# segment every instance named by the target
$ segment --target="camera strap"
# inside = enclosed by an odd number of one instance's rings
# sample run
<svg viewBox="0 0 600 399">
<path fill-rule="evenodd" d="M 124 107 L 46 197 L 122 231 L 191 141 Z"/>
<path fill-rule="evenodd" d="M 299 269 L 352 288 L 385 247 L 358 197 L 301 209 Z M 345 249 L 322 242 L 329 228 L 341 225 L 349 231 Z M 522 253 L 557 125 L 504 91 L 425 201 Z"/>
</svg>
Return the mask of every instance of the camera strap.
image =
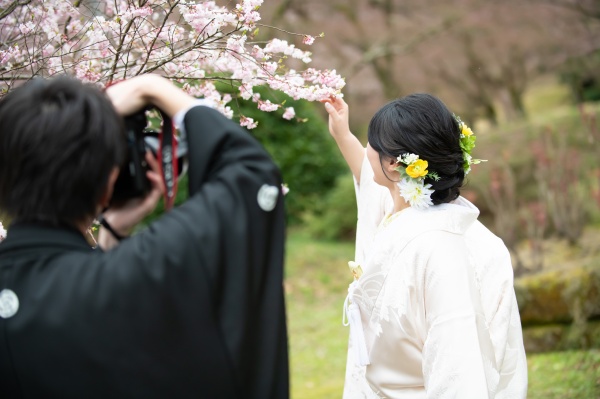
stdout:
<svg viewBox="0 0 600 399">
<path fill-rule="evenodd" d="M 173 207 L 177 191 L 178 168 L 177 165 L 177 141 L 174 133 L 175 129 L 174 125 L 170 117 L 160 110 L 163 121 L 163 125 L 159 135 L 159 140 L 160 144 L 158 154 L 160 161 L 161 173 L 165 188 L 164 200 L 167 211 Z"/>
</svg>

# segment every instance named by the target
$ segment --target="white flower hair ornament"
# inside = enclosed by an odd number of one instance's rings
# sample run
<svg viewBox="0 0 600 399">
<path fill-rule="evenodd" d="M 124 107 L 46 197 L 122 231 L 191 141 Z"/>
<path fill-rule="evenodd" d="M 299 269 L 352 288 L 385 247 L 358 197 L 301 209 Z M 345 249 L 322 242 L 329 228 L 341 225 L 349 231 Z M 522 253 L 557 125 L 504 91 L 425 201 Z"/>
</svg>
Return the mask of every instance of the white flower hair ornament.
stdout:
<svg viewBox="0 0 600 399">
<path fill-rule="evenodd" d="M 400 190 L 400 194 L 413 208 L 420 209 L 425 209 L 433 204 L 431 197 L 434 191 L 431 184 L 426 184 L 424 179 L 428 178 L 438 182 L 440 179 L 439 175 L 435 172 L 428 171 L 428 162 L 417 155 L 412 153 L 406 153 L 397 157 L 397 167 L 395 168 L 400 174 L 400 180 L 397 184 Z M 486 160 L 473 159 L 471 153 L 475 145 L 475 136 L 470 128 L 456 116 L 455 117 L 461 131 L 460 138 L 460 144 L 463 154 L 465 175 L 469 173 L 473 164 L 478 164 Z"/>
<path fill-rule="evenodd" d="M 427 171 L 428 161 L 420 159 L 418 155 L 410 153 L 406 153 L 398 157 L 396 170 L 400 173 L 401 178 L 398 184 L 400 190 L 400 194 L 413 208 L 420 209 L 424 209 L 432 205 L 431 195 L 434 191 L 431 184 L 425 184 L 425 178 L 428 177 L 436 181 L 441 178 L 434 172 Z"/>
</svg>

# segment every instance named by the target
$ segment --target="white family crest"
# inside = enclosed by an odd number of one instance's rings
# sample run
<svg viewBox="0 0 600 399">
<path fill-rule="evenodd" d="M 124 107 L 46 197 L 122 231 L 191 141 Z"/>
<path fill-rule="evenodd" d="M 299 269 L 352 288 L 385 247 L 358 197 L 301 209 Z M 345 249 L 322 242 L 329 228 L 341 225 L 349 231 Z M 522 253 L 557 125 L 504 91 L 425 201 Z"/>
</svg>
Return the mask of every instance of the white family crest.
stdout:
<svg viewBox="0 0 600 399">
<path fill-rule="evenodd" d="M 0 317 L 4 319 L 10 318 L 16 314 L 19 308 L 19 301 L 17 296 L 12 290 L 8 289 L 3 289 L 0 293 Z"/>
<path fill-rule="evenodd" d="M 280 189 L 278 187 L 265 184 L 261 186 L 258 192 L 257 199 L 259 207 L 263 210 L 267 212 L 271 211 L 275 208 L 279 194 Z"/>
</svg>

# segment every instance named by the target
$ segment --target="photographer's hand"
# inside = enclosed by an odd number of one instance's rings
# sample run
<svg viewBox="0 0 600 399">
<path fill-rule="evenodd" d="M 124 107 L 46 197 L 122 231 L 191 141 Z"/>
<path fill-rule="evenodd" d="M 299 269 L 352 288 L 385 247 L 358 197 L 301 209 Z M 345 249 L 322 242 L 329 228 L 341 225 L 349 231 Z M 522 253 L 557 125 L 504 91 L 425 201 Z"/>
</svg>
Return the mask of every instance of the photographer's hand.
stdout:
<svg viewBox="0 0 600 399">
<path fill-rule="evenodd" d="M 151 183 L 151 189 L 147 196 L 131 200 L 121 206 L 117 207 L 112 206 L 103 213 L 103 217 L 118 234 L 125 237 L 130 235 L 133 228 L 154 210 L 165 190 L 164 184 L 161 178 L 159 164 L 155 157 L 150 152 L 146 152 L 146 159 L 151 169 L 146 175 Z M 99 232 L 98 244 L 105 250 L 109 249 L 117 245 L 119 241 L 106 229 L 101 226 Z"/>
<path fill-rule="evenodd" d="M 106 93 L 111 100 L 115 108 L 120 115 L 130 115 L 150 104 L 157 107 L 172 118 L 176 113 L 193 105 L 196 99 L 177 87 L 170 81 L 160 76 L 151 74 L 146 74 L 135 77 L 111 86 L 106 89 Z"/>
</svg>

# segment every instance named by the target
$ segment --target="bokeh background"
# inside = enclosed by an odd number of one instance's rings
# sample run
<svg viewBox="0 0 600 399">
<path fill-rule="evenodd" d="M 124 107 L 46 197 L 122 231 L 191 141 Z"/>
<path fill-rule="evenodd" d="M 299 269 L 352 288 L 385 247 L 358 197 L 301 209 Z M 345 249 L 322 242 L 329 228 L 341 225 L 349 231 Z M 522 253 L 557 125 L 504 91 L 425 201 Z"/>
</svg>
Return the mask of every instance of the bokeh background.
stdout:
<svg viewBox="0 0 600 399">
<path fill-rule="evenodd" d="M 316 36 L 323 32 L 312 47 L 314 66 L 323 69 L 335 69 L 346 78 L 345 99 L 350 105 L 352 131 L 366 145 L 366 129 L 372 114 L 387 101 L 414 92 L 429 92 L 441 98 L 458 115 L 472 127 L 478 136 L 475 157 L 490 160 L 474 168 L 462 193 L 479 207 L 482 221 L 504 241 L 511 251 L 529 366 L 529 398 L 600 398 L 600 121 L 600 2 L 596 0 L 526 0 L 518 1 L 452 0 L 271 0 L 261 7 L 263 24 Z M 261 122 L 253 134 L 263 141 L 281 167 L 291 190 L 286 199 L 289 217 L 286 284 L 292 368 L 292 398 L 334 398 L 341 397 L 348 331 L 341 324 L 342 305 L 351 277 L 345 264 L 353 258 L 356 212 L 352 178 L 327 131 L 326 114 L 319 104 L 293 103 L 304 122 L 288 122 L 254 111 L 251 104 L 243 111 Z M 280 36 L 301 45 L 302 37 L 278 32 Z M 265 92 L 262 96 L 282 100 L 281 94 Z"/>
<path fill-rule="evenodd" d="M 528 357 L 530 399 L 600 399 L 600 90 L 600 0 L 266 0 L 260 9 L 262 19 L 252 38 L 258 42 L 277 37 L 314 52 L 312 67 L 336 70 L 347 79 L 343 93 L 350 106 L 352 131 L 365 145 L 367 125 L 375 111 L 391 99 L 415 92 L 429 92 L 439 97 L 477 133 L 475 156 L 489 161 L 472 169 L 462 194 L 479 207 L 482 221 L 503 240 L 512 254 L 516 289 Z M 287 301 L 293 399 L 340 398 L 342 393 L 348 333 L 342 325 L 342 305 L 352 278 L 346 264 L 353 259 L 356 210 L 352 177 L 328 132 L 326 114 L 321 104 L 293 100 L 263 87 L 260 98 L 295 107 L 297 119 L 290 121 L 256 109 L 256 104 L 238 99 L 231 105 L 237 115 L 252 117 L 260 123 L 251 133 L 263 143 L 280 167 L 290 191 L 286 198 L 288 225 L 285 286 Z M 318 38 L 311 47 L 303 46 L 304 33 Z M 76 1 L 76 5 L 102 5 L 100 0 Z M 217 4 L 235 8 L 235 1 L 218 0 Z M 28 0 L 0 3 L 28 5 Z M 223 82 L 219 91 L 235 90 Z M 186 197 L 185 190 L 180 190 L 178 203 Z M 281 64 L 294 67 L 294 59 Z"/>
</svg>

